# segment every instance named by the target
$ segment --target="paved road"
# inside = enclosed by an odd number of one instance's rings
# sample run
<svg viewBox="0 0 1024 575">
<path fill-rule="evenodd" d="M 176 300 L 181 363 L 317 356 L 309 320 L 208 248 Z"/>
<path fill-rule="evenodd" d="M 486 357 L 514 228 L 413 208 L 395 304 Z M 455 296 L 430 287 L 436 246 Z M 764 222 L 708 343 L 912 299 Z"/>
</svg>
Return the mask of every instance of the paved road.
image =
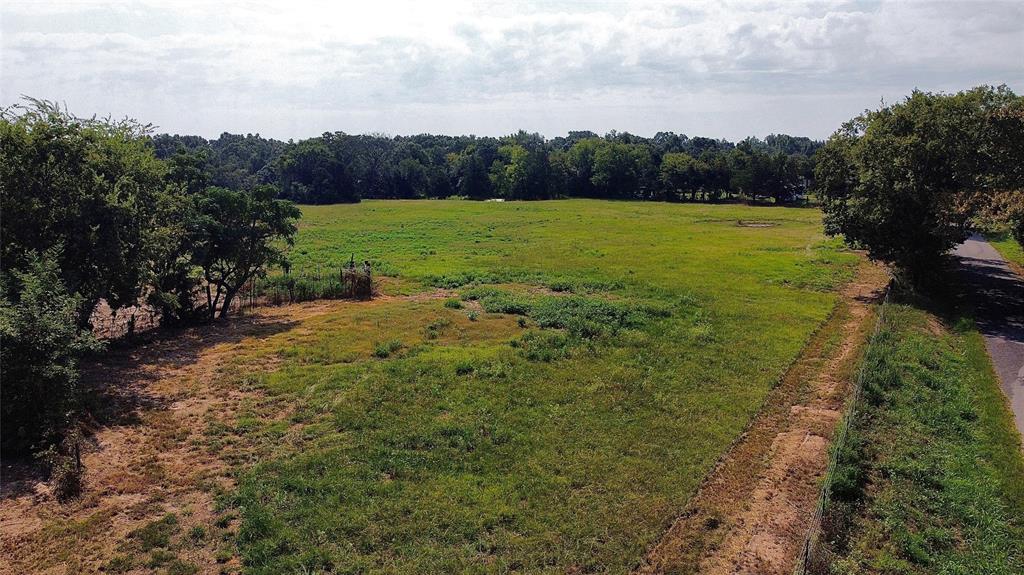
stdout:
<svg viewBox="0 0 1024 575">
<path fill-rule="evenodd" d="M 956 248 L 955 254 L 960 258 L 962 270 L 973 288 L 977 322 L 985 340 L 986 346 L 1014 414 L 1016 427 L 1024 436 L 1024 279 L 1014 273 L 999 253 L 979 235 L 975 235 Z"/>
</svg>

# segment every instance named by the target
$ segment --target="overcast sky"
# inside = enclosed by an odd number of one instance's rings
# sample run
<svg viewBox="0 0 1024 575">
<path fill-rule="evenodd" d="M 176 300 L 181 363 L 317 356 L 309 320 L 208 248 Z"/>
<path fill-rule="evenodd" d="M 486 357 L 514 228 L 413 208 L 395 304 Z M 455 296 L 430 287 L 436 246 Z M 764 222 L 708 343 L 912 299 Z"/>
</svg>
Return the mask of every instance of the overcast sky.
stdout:
<svg viewBox="0 0 1024 575">
<path fill-rule="evenodd" d="M 374 1 L 183 2 L 163 0 L 149 2 L 5 0 L 0 4 L 0 105 L 13 104 L 22 94 L 62 101 L 76 114 L 129 116 L 158 125 L 160 131 L 215 136 L 224 131 L 257 133 L 282 139 L 309 137 L 326 131 L 503 135 L 521 128 L 554 137 L 570 130 L 627 131 L 646 136 L 661 130 L 734 139 L 780 132 L 823 138 L 860 110 L 904 97 L 910 90 L 953 91 L 981 84 L 1007 84 L 1020 94 L 1024 89 L 1024 2 L 758 2 L 612 3 L 586 2 L 444 4 L 425 0 L 403 4 Z"/>
</svg>

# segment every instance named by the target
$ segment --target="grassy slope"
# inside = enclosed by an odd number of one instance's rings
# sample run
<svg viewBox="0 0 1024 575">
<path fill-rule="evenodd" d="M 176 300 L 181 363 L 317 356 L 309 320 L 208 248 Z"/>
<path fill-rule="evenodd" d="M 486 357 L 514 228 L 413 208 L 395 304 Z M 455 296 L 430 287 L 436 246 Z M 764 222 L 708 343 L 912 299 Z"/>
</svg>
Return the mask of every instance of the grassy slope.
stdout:
<svg viewBox="0 0 1024 575">
<path fill-rule="evenodd" d="M 987 238 L 992 245 L 997 249 L 1004 258 L 1022 268 L 1024 268 L 1024 248 L 1014 239 L 1008 234 L 994 235 Z"/>
<path fill-rule="evenodd" d="M 1024 572 L 1024 466 L 1019 439 L 985 351 L 983 340 L 970 320 L 961 319 L 951 331 L 943 330 L 927 312 L 905 305 L 891 305 L 886 312 L 886 322 L 868 358 L 864 396 L 851 430 L 851 440 L 841 455 L 831 524 L 833 531 L 825 536 L 837 543 L 833 573 L 978 573 L 1007 574 Z"/>
<path fill-rule="evenodd" d="M 236 433 L 265 439 L 275 456 L 241 477 L 237 501 L 244 515 L 239 542 L 250 572 L 265 573 L 332 568 L 335 572 L 564 572 L 575 567 L 591 572 L 627 572 L 673 519 L 712 464 L 758 410 L 766 394 L 835 303 L 829 290 L 849 275 L 857 258 L 822 240 L 819 213 L 814 210 L 599 202 L 487 203 L 425 202 L 367 202 L 352 206 L 306 207 L 294 255 L 295 269 L 339 265 L 353 254 L 402 279 L 389 289 L 412 293 L 430 284 L 457 286 L 474 277 L 517 284 L 506 289 L 524 291 L 524 283 L 574 288 L 588 302 L 654 306 L 670 313 L 588 339 L 537 328 L 536 319 L 483 313 L 473 320 L 467 310 L 445 307 L 442 300 L 397 299 L 357 305 L 307 321 L 297 329 L 271 337 L 240 354 L 233 377 L 262 387 L 296 407 L 287 422 L 270 422 L 256 412 L 240 417 Z M 253 375 L 249 364 L 273 357 L 281 367 L 270 375 Z M 300 448 L 277 444 L 294 426 L 302 424 Z M 738 220 L 777 220 L 777 228 L 737 227 Z"/>
</svg>

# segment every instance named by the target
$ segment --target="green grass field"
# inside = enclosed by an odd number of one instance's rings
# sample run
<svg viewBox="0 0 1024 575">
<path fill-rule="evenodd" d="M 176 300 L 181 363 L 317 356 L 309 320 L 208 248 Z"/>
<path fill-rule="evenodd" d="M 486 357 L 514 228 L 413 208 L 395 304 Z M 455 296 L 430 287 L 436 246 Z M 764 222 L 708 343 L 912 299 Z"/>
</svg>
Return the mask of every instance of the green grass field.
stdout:
<svg viewBox="0 0 1024 575">
<path fill-rule="evenodd" d="M 356 205 L 304 207 L 292 270 L 335 269 L 352 256 L 373 261 L 389 297 L 366 303 L 351 303 L 242 349 L 223 378 L 267 391 L 278 419 L 256 409 L 239 416 L 235 429 L 210 432 L 259 439 L 266 458 L 252 468 L 241 462 L 238 492 L 232 500 L 243 518 L 238 543 L 248 572 L 263 573 L 332 571 L 337 573 L 546 572 L 628 572 L 674 519 L 719 456 L 739 434 L 836 301 L 835 288 L 851 276 L 859 258 L 822 235 L 820 213 L 814 209 L 684 205 L 573 200 L 530 203 L 479 203 L 456 201 L 369 201 Z M 740 220 L 772 224 L 760 227 L 738 226 Z M 262 362 L 276 367 L 268 373 L 251 367 Z"/>
<path fill-rule="evenodd" d="M 1011 574 L 1024 572 L 1024 464 L 1020 443 L 1000 386 L 993 372 L 981 335 L 970 318 L 958 318 L 949 330 L 941 328 L 936 318 L 922 308 L 896 304 L 889 306 L 877 342 L 867 357 L 864 394 L 852 423 L 850 439 L 840 453 L 834 502 L 825 539 L 832 542 L 835 561 L 831 573 L 970 573 Z"/>
</svg>

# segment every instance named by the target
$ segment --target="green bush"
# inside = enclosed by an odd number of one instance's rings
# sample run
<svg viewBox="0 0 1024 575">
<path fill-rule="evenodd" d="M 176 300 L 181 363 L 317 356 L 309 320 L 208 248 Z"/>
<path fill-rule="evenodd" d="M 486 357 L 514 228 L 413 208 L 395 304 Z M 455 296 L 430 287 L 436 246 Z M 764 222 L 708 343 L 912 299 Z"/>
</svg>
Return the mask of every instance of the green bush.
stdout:
<svg viewBox="0 0 1024 575">
<path fill-rule="evenodd" d="M 133 569 L 135 565 L 133 557 L 129 555 L 116 555 L 100 568 L 106 573 L 117 574 L 126 573 Z"/>
<path fill-rule="evenodd" d="M 176 558 L 170 561 L 167 568 L 167 575 L 193 575 L 199 572 L 199 568 L 195 564 L 181 560 Z"/>
<path fill-rule="evenodd" d="M 572 340 L 566 334 L 558 332 L 540 332 L 534 331 L 527 333 L 518 340 L 511 342 L 512 346 L 519 349 L 524 357 L 531 361 L 549 362 L 569 357 Z"/>
<path fill-rule="evenodd" d="M 72 421 L 78 404 L 78 362 L 85 353 L 101 349 L 100 343 L 87 331 L 76 326 L 76 314 L 82 298 L 68 293 L 59 275 L 55 254 L 51 252 L 30 258 L 27 269 L 0 273 L 0 291 L 3 297 L 0 303 L 0 368 L 3 374 L 3 384 L 0 388 L 0 422 L 2 450 L 7 454 L 20 453 L 58 443 L 62 433 Z"/>
<path fill-rule="evenodd" d="M 463 299 L 479 302 L 484 311 L 491 313 L 504 313 L 531 317 L 543 328 L 565 329 L 574 335 L 586 338 L 590 338 L 607 333 L 616 333 L 623 328 L 638 326 L 650 318 L 670 316 L 670 312 L 667 308 L 612 301 L 600 298 L 575 295 L 557 296 L 532 296 L 492 287 L 479 287 L 463 291 Z"/>
</svg>

